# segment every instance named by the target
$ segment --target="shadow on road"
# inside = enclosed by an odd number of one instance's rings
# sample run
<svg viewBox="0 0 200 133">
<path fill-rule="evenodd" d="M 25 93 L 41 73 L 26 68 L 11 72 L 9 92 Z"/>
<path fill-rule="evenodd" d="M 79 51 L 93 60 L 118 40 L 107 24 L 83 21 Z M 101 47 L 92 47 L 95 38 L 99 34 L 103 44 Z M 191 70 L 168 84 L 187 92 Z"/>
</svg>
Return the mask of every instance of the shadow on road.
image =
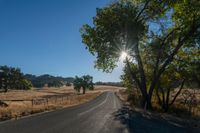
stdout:
<svg viewBox="0 0 200 133">
<path fill-rule="evenodd" d="M 119 120 L 129 131 L 131 133 L 190 133 L 193 131 L 188 131 L 186 127 L 185 129 L 183 122 L 177 122 L 169 120 L 164 119 L 161 117 L 154 117 L 149 114 L 145 113 L 146 114 L 142 113 L 133 111 L 126 107 L 122 107 L 121 109 L 114 113 L 115 120 Z"/>
</svg>

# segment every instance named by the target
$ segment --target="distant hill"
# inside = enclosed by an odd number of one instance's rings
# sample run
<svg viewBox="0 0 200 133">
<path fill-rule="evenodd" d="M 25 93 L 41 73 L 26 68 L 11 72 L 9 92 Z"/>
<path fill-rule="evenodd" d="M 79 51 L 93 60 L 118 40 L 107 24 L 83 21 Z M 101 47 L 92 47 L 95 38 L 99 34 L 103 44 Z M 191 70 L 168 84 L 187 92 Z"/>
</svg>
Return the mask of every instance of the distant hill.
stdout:
<svg viewBox="0 0 200 133">
<path fill-rule="evenodd" d="M 66 77 L 68 78 L 60 77 L 56 77 L 51 75 L 45 74 L 46 75 L 37 76 L 29 74 L 27 74 L 26 73 L 25 78 L 31 81 L 34 87 L 45 87 L 43 86 L 48 85 L 48 87 L 60 87 L 69 83 L 71 83 L 75 80 L 74 79 L 73 77 Z"/>
</svg>

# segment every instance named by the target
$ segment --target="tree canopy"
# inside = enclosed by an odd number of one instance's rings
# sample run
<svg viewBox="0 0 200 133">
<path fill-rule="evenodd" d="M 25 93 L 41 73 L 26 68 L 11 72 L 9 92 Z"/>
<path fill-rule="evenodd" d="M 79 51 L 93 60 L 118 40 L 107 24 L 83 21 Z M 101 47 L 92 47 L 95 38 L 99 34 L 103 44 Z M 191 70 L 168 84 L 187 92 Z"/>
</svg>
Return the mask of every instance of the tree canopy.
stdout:
<svg viewBox="0 0 200 133">
<path fill-rule="evenodd" d="M 5 66 L 0 66 L 0 89 L 4 90 L 6 93 L 8 90 L 9 89 L 15 89 L 24 90 L 31 89 L 32 85 L 32 84 L 29 80 L 25 79 L 23 73 L 19 70 L 21 69 Z"/>
<path fill-rule="evenodd" d="M 125 72 L 128 77 L 123 79 L 128 79 L 129 85 L 134 83 L 140 91 L 142 95 L 141 103 L 144 108 L 151 108 L 151 102 L 152 96 L 156 89 L 160 90 L 162 88 L 175 88 L 171 86 L 172 82 L 176 81 L 177 86 L 182 86 L 182 83 L 185 83 L 185 79 L 188 79 L 189 71 L 193 71 L 195 73 L 191 78 L 199 80 L 199 76 L 193 76 L 200 72 L 197 68 L 199 67 L 200 29 L 200 1 L 196 0 L 181 0 L 177 1 L 165 0 L 162 1 L 158 0 L 120 0 L 100 9 L 96 9 L 96 15 L 93 19 L 93 25 L 91 26 L 87 24 L 81 28 L 81 33 L 83 42 L 90 53 L 96 56 L 95 68 L 96 67 L 110 73 L 117 65 L 116 65 L 119 59 L 120 53 L 124 51 L 128 54 L 126 61 L 126 70 Z M 197 65 L 194 68 L 190 67 L 192 63 Z M 172 76 L 168 73 L 173 73 L 173 76 Z M 172 89 L 165 89 L 170 91 Z"/>
<path fill-rule="evenodd" d="M 86 90 L 86 89 L 93 90 L 94 88 L 93 77 L 89 75 L 85 75 L 81 77 L 75 76 L 77 77 L 75 77 L 73 85 L 74 85 L 74 89 L 79 92 L 80 92 L 81 89 L 83 89 L 83 94 L 85 94 Z"/>
</svg>

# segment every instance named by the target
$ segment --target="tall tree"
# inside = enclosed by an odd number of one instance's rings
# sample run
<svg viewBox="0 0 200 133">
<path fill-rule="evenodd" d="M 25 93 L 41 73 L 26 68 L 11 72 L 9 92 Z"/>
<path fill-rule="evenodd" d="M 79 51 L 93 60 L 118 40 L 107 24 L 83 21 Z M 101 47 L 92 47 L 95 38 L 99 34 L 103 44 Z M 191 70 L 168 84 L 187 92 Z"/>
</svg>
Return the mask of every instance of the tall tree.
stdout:
<svg viewBox="0 0 200 133">
<path fill-rule="evenodd" d="M 105 7 L 101 9 L 97 9 L 97 13 L 93 20 L 93 26 L 85 25 L 81 28 L 82 39 L 85 44 L 87 49 L 97 58 L 95 65 L 97 68 L 102 69 L 107 72 L 111 72 L 115 68 L 121 52 L 124 51 L 129 55 L 126 61 L 127 67 L 129 68 L 129 72 L 131 76 L 131 80 L 137 85 L 141 92 L 142 96 L 142 106 L 145 108 L 151 108 L 151 101 L 154 90 L 160 81 L 163 74 L 179 53 L 180 49 L 187 49 L 199 45 L 200 29 L 200 2 L 197 0 L 184 0 L 176 1 L 166 0 L 162 1 L 158 0 L 122 0 Z M 130 64 L 134 64 L 134 68 L 133 70 Z"/>
</svg>

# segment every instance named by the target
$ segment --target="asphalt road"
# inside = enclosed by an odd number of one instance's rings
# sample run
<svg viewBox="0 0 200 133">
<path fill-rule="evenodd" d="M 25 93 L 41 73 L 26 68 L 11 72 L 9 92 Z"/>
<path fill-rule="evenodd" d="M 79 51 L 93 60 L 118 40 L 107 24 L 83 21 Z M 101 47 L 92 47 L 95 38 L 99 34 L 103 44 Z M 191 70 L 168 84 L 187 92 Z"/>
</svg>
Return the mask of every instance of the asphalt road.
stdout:
<svg viewBox="0 0 200 133">
<path fill-rule="evenodd" d="M 115 95 L 113 92 L 106 92 L 101 95 L 95 99 L 91 101 L 81 105 L 64 109 L 52 112 L 42 114 L 31 117 L 29 117 L 14 121 L 10 121 L 3 123 L 0 124 L 0 133 L 99 133 L 108 132 L 114 128 L 112 127 L 107 127 L 106 124 L 111 118 L 113 113 L 119 109 L 120 107 L 121 109 L 121 104 L 119 100 Z"/>
<path fill-rule="evenodd" d="M 95 99 L 91 101 L 81 105 L 63 109 L 30 117 L 24 118 L 19 120 L 11 121 L 0 123 L 0 133 L 161 133 L 183 133 L 188 131 L 179 125 L 173 123 L 155 119 L 151 119 L 144 117 L 140 114 L 131 111 L 123 106 L 117 96 L 112 92 L 106 92 L 101 95 Z"/>
</svg>

